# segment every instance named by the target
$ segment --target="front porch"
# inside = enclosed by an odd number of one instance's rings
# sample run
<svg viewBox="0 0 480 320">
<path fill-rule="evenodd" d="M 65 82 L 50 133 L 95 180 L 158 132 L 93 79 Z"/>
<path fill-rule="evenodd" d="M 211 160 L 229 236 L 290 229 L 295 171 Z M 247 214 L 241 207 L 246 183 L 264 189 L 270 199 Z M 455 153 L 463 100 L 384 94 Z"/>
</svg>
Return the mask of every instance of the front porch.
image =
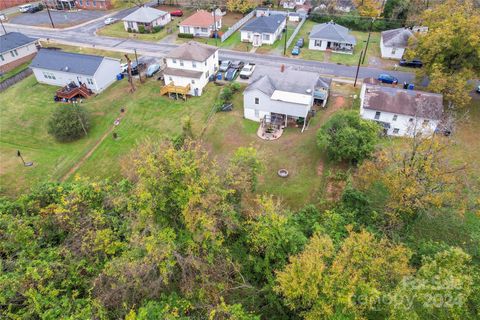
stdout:
<svg viewBox="0 0 480 320">
<path fill-rule="evenodd" d="M 328 41 L 326 50 L 329 51 L 335 52 L 336 53 L 353 54 L 354 48 L 353 44 L 346 43 L 330 42 L 329 42 Z"/>
</svg>

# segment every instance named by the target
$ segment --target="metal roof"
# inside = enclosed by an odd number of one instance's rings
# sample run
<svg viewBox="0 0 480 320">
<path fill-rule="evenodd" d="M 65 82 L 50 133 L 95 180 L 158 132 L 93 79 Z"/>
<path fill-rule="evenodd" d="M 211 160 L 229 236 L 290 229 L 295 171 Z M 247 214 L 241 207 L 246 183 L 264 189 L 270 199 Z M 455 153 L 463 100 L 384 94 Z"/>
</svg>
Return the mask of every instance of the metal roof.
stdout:
<svg viewBox="0 0 480 320">
<path fill-rule="evenodd" d="M 46 49 L 40 49 L 30 65 L 31 68 L 39 68 L 54 71 L 60 71 L 69 73 L 93 76 L 105 57 L 99 56 L 66 52 L 58 50 Z"/>
<path fill-rule="evenodd" d="M 170 14 L 167 12 L 159 10 L 149 7 L 141 7 L 136 10 L 121 20 L 124 21 L 129 21 L 145 23 L 149 23 L 165 15 Z"/>
<path fill-rule="evenodd" d="M 253 19 L 245 24 L 241 31 L 249 31 L 261 33 L 275 33 L 283 22 L 285 21 L 286 17 L 283 15 L 272 15 L 268 16 L 261 16 Z"/>
<path fill-rule="evenodd" d="M 414 36 L 413 31 L 408 28 L 397 28 L 399 29 L 395 29 L 384 31 L 381 33 L 381 37 L 383 42 L 383 45 L 388 47 L 405 48 L 408 46 L 408 41 L 410 37 Z"/>
<path fill-rule="evenodd" d="M 17 32 L 10 32 L 8 33 L 0 36 L 0 53 L 6 52 L 33 42 L 37 41 L 39 39 L 31 38 L 21 33 Z"/>
<path fill-rule="evenodd" d="M 340 25 L 336 24 L 336 23 L 331 21 L 331 22 L 324 23 L 316 25 L 313 27 L 309 37 L 311 39 L 329 40 L 341 43 L 346 43 L 354 45 L 357 43 L 355 37 L 349 34 L 349 29 Z"/>
</svg>

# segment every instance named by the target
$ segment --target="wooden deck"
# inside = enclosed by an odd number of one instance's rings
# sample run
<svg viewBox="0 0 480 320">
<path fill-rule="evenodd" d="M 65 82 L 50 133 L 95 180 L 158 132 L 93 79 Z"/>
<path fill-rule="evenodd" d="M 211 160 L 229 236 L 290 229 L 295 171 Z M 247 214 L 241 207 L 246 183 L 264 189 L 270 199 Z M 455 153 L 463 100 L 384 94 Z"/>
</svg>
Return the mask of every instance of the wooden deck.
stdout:
<svg viewBox="0 0 480 320">
<path fill-rule="evenodd" d="M 57 98 L 58 97 L 62 99 L 70 99 L 78 97 L 87 98 L 93 93 L 87 88 L 85 84 L 83 84 L 79 86 L 74 86 L 68 85 L 56 91 Z"/>
<path fill-rule="evenodd" d="M 190 83 L 186 86 L 175 86 L 173 82 L 172 82 L 167 85 L 163 86 L 160 90 L 160 95 L 170 94 L 174 94 L 178 97 L 180 94 L 185 101 L 187 99 L 186 98 L 190 91 Z"/>
</svg>

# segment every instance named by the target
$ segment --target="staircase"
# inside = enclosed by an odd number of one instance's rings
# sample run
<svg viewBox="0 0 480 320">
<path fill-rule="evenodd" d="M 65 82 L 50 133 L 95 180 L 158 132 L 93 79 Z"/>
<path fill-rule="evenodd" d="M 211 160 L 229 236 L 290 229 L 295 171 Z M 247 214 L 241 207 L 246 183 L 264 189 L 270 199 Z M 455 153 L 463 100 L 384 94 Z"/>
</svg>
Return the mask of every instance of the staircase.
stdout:
<svg viewBox="0 0 480 320">
<path fill-rule="evenodd" d="M 85 84 L 78 86 L 73 83 L 71 83 L 66 86 L 56 91 L 56 96 L 61 99 L 66 99 L 70 100 L 70 99 L 78 97 L 87 98 L 93 94 L 91 90 L 87 88 Z"/>
</svg>

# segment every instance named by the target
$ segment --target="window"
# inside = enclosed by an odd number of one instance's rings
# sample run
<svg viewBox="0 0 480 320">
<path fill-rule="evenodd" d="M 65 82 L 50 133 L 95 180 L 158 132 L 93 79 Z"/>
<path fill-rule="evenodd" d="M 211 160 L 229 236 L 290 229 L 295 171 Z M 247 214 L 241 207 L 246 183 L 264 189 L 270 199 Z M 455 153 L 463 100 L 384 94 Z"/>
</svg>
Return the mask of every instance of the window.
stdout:
<svg viewBox="0 0 480 320">
<path fill-rule="evenodd" d="M 259 104 L 259 98 L 255 98 L 255 104 Z"/>
<path fill-rule="evenodd" d="M 47 72 L 43 72 L 43 74 L 44 78 L 48 79 L 52 79 L 54 80 L 56 79 L 53 73 Z"/>
<path fill-rule="evenodd" d="M 172 77 L 169 77 L 169 81 L 172 81 Z"/>
<path fill-rule="evenodd" d="M 79 1 L 79 5 L 82 6 L 83 6 L 83 0 L 77 0 Z"/>
<path fill-rule="evenodd" d="M 263 34 L 263 40 L 268 41 L 270 40 L 270 34 Z"/>
<path fill-rule="evenodd" d="M 409 122 L 413 122 L 414 120 L 415 119 L 411 118 L 410 117 Z"/>
<path fill-rule="evenodd" d="M 205 66 L 207 66 L 207 61 L 205 61 Z"/>
<path fill-rule="evenodd" d="M 94 84 L 93 79 L 89 78 L 87 78 L 87 82 L 88 84 L 93 85 Z"/>
<path fill-rule="evenodd" d="M 395 121 L 397 121 L 398 115 L 394 115 L 392 120 Z"/>
<path fill-rule="evenodd" d="M 259 118 L 259 110 L 257 109 L 255 109 L 254 112 L 256 118 Z"/>
<path fill-rule="evenodd" d="M 424 120 L 423 122 L 423 126 L 425 126 L 429 125 L 429 120 Z"/>
<path fill-rule="evenodd" d="M 133 29 L 134 27 L 134 25 L 132 21 L 128 21 L 127 24 L 129 29 Z"/>
<path fill-rule="evenodd" d="M 2 56 L 4 55 L 0 55 L 0 59 L 1 61 L 5 61 L 4 57 Z"/>
<path fill-rule="evenodd" d="M 201 31 L 204 33 L 208 32 L 208 28 L 201 28 Z"/>
<path fill-rule="evenodd" d="M 391 53 L 394 54 L 396 53 L 396 48 L 392 48 Z"/>
<path fill-rule="evenodd" d="M 183 27 L 184 33 L 190 33 L 190 27 Z"/>
<path fill-rule="evenodd" d="M 93 6 L 96 7 L 96 1 L 94 0 L 93 2 Z"/>
<path fill-rule="evenodd" d="M 394 134 L 398 134 L 399 132 L 399 128 L 394 128 L 393 133 Z"/>
<path fill-rule="evenodd" d="M 89 6 L 90 5 L 89 0 L 86 0 L 85 3 L 86 6 Z"/>
<path fill-rule="evenodd" d="M 381 112 L 377 111 L 375 114 L 374 120 L 375 119 L 376 120 L 380 119 Z"/>
<path fill-rule="evenodd" d="M 184 66 L 184 61 L 182 60 L 179 61 L 180 66 Z"/>
<path fill-rule="evenodd" d="M 191 82 L 193 84 L 195 84 L 195 80 L 192 79 Z"/>
<path fill-rule="evenodd" d="M 176 59 L 172 59 L 172 63 L 175 64 L 177 63 Z"/>
<path fill-rule="evenodd" d="M 322 43 L 322 41 L 320 40 L 315 40 L 314 45 L 315 46 L 317 47 L 321 47 Z"/>
<path fill-rule="evenodd" d="M 205 76 L 206 74 L 206 78 L 210 77 L 209 76 L 209 71 L 207 69 Z"/>
<path fill-rule="evenodd" d="M 196 68 L 196 62 L 194 61 L 192 61 L 192 67 L 195 68 Z"/>
</svg>

